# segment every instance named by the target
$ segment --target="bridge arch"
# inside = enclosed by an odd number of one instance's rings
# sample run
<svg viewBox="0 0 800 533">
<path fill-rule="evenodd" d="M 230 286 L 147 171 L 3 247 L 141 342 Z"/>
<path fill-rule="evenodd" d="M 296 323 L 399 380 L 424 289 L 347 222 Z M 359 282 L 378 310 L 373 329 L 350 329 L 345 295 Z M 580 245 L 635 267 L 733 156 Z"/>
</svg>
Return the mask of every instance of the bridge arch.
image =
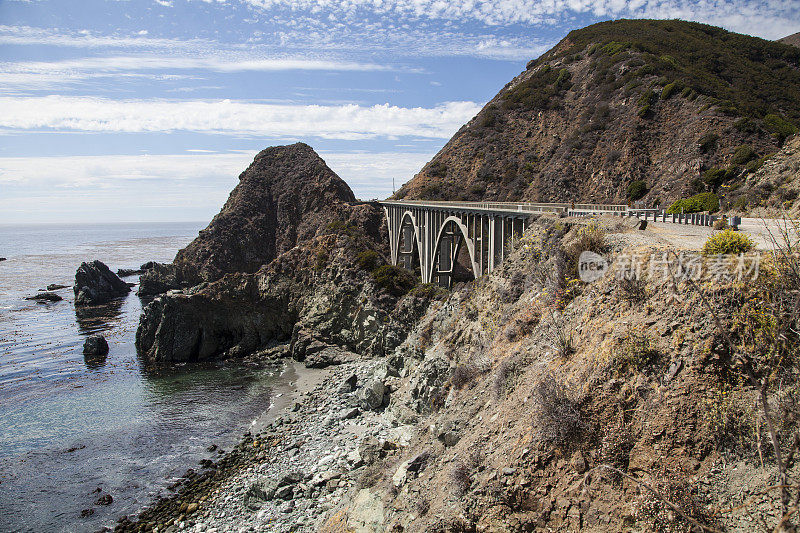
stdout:
<svg viewBox="0 0 800 533">
<path fill-rule="evenodd" d="M 398 260 L 401 253 L 408 253 L 402 252 L 400 247 L 403 240 L 403 230 L 408 220 L 413 231 L 412 244 L 410 251 L 412 255 L 416 255 L 421 270 L 424 270 L 423 256 L 422 239 L 416 217 L 410 210 L 405 210 L 401 216 L 394 245 L 396 251 Z"/>
<path fill-rule="evenodd" d="M 460 231 L 462 239 L 466 245 L 470 261 L 470 266 L 473 276 L 477 279 L 480 274 L 480 268 L 476 260 L 475 249 L 475 243 L 469 236 L 469 231 L 460 218 L 455 216 L 449 216 L 442 221 L 439 228 L 434 242 L 433 255 L 428 274 L 427 279 L 432 281 L 437 274 L 440 262 L 440 252 L 442 241 L 447 230 L 447 226 L 452 223 Z M 453 266 L 457 260 L 458 253 L 452 260 Z"/>
</svg>

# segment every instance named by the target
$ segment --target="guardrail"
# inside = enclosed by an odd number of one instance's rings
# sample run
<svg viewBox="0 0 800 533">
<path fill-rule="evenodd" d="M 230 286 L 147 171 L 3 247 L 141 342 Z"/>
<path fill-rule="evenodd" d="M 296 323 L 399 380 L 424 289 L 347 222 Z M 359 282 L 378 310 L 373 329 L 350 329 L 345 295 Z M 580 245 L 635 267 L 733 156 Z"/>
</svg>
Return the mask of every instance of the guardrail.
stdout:
<svg viewBox="0 0 800 533">
<path fill-rule="evenodd" d="M 721 217 L 705 213 L 676 213 L 668 214 L 666 210 L 658 209 L 628 209 L 625 216 L 642 218 L 644 221 L 651 220 L 654 222 L 668 222 L 687 225 L 708 226 L 713 226 L 714 222 Z M 727 217 L 728 225 L 736 230 L 741 223 L 741 217 L 735 216 Z"/>
<path fill-rule="evenodd" d="M 544 212 L 561 213 L 623 213 L 629 208 L 625 205 L 611 204 L 581 204 L 559 203 L 511 202 L 459 202 L 416 200 L 393 200 L 380 202 L 388 205 L 412 205 L 420 207 L 428 207 L 442 209 L 473 209 L 487 211 L 540 213 Z"/>
</svg>

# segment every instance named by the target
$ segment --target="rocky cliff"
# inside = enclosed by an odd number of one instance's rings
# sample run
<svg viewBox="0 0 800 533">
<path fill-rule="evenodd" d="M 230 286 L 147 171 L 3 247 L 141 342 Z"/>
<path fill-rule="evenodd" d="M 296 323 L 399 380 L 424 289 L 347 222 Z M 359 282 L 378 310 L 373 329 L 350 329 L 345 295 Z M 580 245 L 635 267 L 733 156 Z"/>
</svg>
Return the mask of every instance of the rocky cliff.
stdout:
<svg viewBox="0 0 800 533">
<path fill-rule="evenodd" d="M 762 40 L 695 23 L 641 20 L 602 23 L 574 31 L 510 82 L 409 182 L 396 193 L 395 198 L 612 202 L 641 201 L 665 204 L 693 193 L 710 190 L 723 195 L 729 186 L 739 183 L 757 169 L 763 157 L 776 151 L 800 122 L 800 50 L 785 44 Z"/>
<path fill-rule="evenodd" d="M 386 243 L 384 215 L 379 205 L 356 202 L 350 188 L 326 166 L 323 160 L 306 144 L 264 149 L 245 172 L 220 213 L 194 242 L 178 253 L 173 265 L 157 265 L 143 276 L 140 294 L 159 294 L 143 311 L 135 342 L 140 355 L 150 364 L 230 358 L 291 356 L 311 366 L 323 366 L 368 356 L 385 355 L 401 342 L 416 316 L 424 310 L 426 299 L 398 294 L 393 285 L 387 289 L 373 274 L 373 270 L 385 262 Z M 394 279 L 408 276 L 390 269 Z"/>
<path fill-rule="evenodd" d="M 333 222 L 357 225 L 370 235 L 376 242 L 380 242 L 381 224 L 367 224 L 375 208 L 356 202 L 354 195 L 345 182 L 333 172 L 310 146 L 302 143 L 268 148 L 258 153 L 251 165 L 239 176 L 239 183 L 233 190 L 220 212 L 192 243 L 178 253 L 174 261 L 181 278 L 191 284 L 218 279 L 228 272 L 254 272 L 300 242 L 312 238 Z"/>
</svg>

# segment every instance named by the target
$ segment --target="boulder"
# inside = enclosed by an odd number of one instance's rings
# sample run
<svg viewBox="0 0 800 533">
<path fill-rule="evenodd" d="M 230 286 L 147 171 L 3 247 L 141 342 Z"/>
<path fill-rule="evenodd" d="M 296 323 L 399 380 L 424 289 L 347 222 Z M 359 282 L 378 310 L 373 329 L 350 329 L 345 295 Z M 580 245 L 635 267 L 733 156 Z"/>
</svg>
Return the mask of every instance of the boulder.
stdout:
<svg viewBox="0 0 800 533">
<path fill-rule="evenodd" d="M 385 386 L 381 381 L 374 379 L 368 383 L 360 390 L 358 395 L 361 405 L 364 410 L 377 410 L 384 406 L 384 397 L 386 390 Z"/>
<path fill-rule="evenodd" d="M 126 277 L 138 274 L 142 274 L 143 272 L 142 270 L 138 269 L 131 269 L 121 268 L 117 270 L 117 275 L 120 277 Z"/>
<path fill-rule="evenodd" d="M 100 334 L 95 334 L 87 337 L 84 343 L 83 350 L 84 355 L 97 356 L 105 356 L 109 351 L 109 346 L 104 336 Z"/>
<path fill-rule="evenodd" d="M 257 510 L 267 501 L 272 500 L 275 496 L 278 486 L 277 481 L 267 477 L 263 477 L 258 479 L 250 485 L 244 497 L 244 505 L 253 510 Z"/>
<path fill-rule="evenodd" d="M 54 302 L 61 301 L 63 298 L 57 294 L 50 292 L 42 292 L 35 295 L 24 298 L 27 300 L 32 300 L 40 302 Z"/>
<path fill-rule="evenodd" d="M 47 291 L 53 291 L 63 289 L 68 287 L 67 285 L 57 284 L 49 284 L 47 287 Z"/>
<path fill-rule="evenodd" d="M 141 275 L 139 279 L 139 288 L 137 294 L 139 296 L 154 296 L 168 292 L 169 290 L 180 289 L 185 285 L 179 281 L 176 269 L 173 265 L 156 263 L 151 262 L 141 266 L 150 266 L 146 269 L 141 269 Z"/>
<path fill-rule="evenodd" d="M 342 364 L 355 361 L 359 359 L 359 355 L 336 346 L 323 345 L 320 349 L 307 350 L 304 359 L 304 363 L 307 368 L 324 368 L 329 366 Z"/>
<path fill-rule="evenodd" d="M 0 262 L 5 261 L 8 259 L 4 257 L 0 257 Z"/>
<path fill-rule="evenodd" d="M 126 296 L 130 291 L 130 287 L 107 267 L 104 263 L 96 260 L 88 263 L 82 263 L 76 272 L 74 289 L 76 305 L 91 305 L 102 304 L 116 298 Z"/>
</svg>

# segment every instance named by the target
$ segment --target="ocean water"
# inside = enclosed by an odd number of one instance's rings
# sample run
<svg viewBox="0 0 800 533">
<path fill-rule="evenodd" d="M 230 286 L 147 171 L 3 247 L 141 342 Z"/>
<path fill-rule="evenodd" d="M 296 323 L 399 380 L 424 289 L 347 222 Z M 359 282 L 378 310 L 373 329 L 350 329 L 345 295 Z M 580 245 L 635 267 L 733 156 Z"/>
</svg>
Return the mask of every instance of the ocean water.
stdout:
<svg viewBox="0 0 800 533">
<path fill-rule="evenodd" d="M 136 356 L 134 338 L 143 303 L 133 292 L 125 298 L 104 306 L 75 310 L 72 288 L 75 271 L 82 261 L 100 259 L 112 269 L 134 268 L 147 261 L 171 262 L 176 252 L 194 238 L 202 223 L 86 225 L 82 226 L 0 226 L 0 269 L 0 531 L 94 531 L 113 524 L 120 516 L 134 513 L 158 494 L 166 494 L 168 484 L 189 468 L 200 469 L 198 461 L 216 456 L 206 449 L 212 444 L 229 447 L 270 404 L 273 389 L 288 378 L 275 369 L 227 364 L 182 367 L 156 372 L 145 370 Z M 81 350 L 86 335 L 103 331 L 111 348 L 105 361 L 85 360 Z M 23 299 L 52 283 L 70 286 L 57 292 L 65 300 L 53 303 L 38 303 Z M 99 496 L 110 493 L 114 503 L 106 506 L 95 503 Z M 137 275 L 124 279 L 137 283 Z M 89 516 L 81 516 L 83 510 L 91 510 Z"/>
</svg>

